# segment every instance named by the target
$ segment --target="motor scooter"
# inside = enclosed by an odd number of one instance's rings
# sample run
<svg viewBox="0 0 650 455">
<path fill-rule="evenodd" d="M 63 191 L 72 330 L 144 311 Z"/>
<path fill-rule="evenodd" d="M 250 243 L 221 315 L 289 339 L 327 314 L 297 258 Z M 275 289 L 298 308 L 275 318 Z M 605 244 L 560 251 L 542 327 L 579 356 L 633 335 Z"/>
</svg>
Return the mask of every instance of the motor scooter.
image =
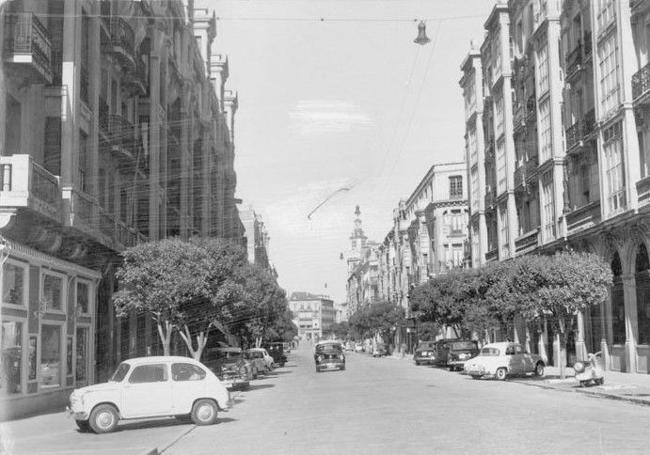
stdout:
<svg viewBox="0 0 650 455">
<path fill-rule="evenodd" d="M 581 387 L 604 384 L 604 369 L 601 363 L 601 352 L 593 353 L 588 354 L 588 360 L 585 362 L 579 361 L 574 364 L 574 369 L 576 374 L 575 377 L 579 382 Z"/>
</svg>

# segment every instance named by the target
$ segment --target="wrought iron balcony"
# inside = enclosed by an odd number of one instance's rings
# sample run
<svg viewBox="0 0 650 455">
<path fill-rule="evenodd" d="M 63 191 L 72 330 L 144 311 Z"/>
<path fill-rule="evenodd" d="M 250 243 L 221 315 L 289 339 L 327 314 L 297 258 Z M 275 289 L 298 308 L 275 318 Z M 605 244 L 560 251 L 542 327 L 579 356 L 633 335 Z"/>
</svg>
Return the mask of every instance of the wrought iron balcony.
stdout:
<svg viewBox="0 0 650 455">
<path fill-rule="evenodd" d="M 517 188 L 521 187 L 521 186 L 525 187 L 526 183 L 526 170 L 525 165 L 520 165 L 522 166 L 517 167 L 514 172 L 514 187 Z"/>
<path fill-rule="evenodd" d="M 632 89 L 633 97 L 635 100 L 644 95 L 650 90 L 650 62 L 638 71 L 632 76 Z"/>
<path fill-rule="evenodd" d="M 135 60 L 135 70 L 128 72 L 125 76 L 125 82 L 129 87 L 131 92 L 135 94 L 146 95 L 148 91 L 148 82 L 146 68 L 145 64 L 141 57 L 143 56 L 137 56 Z"/>
<path fill-rule="evenodd" d="M 25 207 L 40 215 L 55 221 L 62 222 L 61 212 L 62 200 L 62 195 L 58 177 L 52 174 L 34 161 L 30 155 L 22 154 L 0 157 L 0 207 Z"/>
<path fill-rule="evenodd" d="M 579 70 L 582 63 L 582 51 L 583 47 L 580 42 L 566 57 L 566 74 L 568 78 Z"/>
<path fill-rule="evenodd" d="M 109 107 L 106 101 L 103 97 L 99 97 L 98 114 L 98 121 L 99 127 L 103 134 L 108 135 L 109 133 Z"/>
<path fill-rule="evenodd" d="M 524 104 L 520 102 L 516 102 L 513 106 L 514 126 L 515 129 L 524 124 L 526 114 L 526 110 Z"/>
<path fill-rule="evenodd" d="M 539 163 L 538 156 L 530 156 L 526 162 L 525 163 L 525 175 L 527 179 L 530 179 L 536 172 L 539 165 Z"/>
<path fill-rule="evenodd" d="M 131 123 L 125 118 L 119 115 L 109 115 L 109 139 L 112 145 L 111 150 L 121 159 L 127 161 L 128 164 L 132 164 L 135 157 L 134 153 L 135 145 L 135 133 L 133 124 Z"/>
<path fill-rule="evenodd" d="M 526 111 L 528 119 L 532 121 L 532 120 L 536 118 L 536 96 L 537 95 L 533 94 L 528 97 L 526 105 Z"/>
<path fill-rule="evenodd" d="M 565 133 L 566 141 L 566 147 L 567 151 L 571 150 L 575 146 L 579 144 L 583 137 L 582 130 L 582 124 L 580 121 L 576 121 L 573 125 L 568 128 Z"/>
<path fill-rule="evenodd" d="M 32 83 L 51 84 L 53 79 L 52 62 L 52 48 L 49 33 L 34 13 L 7 13 L 5 17 L 5 26 L 6 32 L 4 54 L 4 61 L 14 65 L 23 77 L 27 76 Z"/>
<path fill-rule="evenodd" d="M 118 16 L 110 16 L 110 38 L 102 43 L 102 49 L 106 52 L 113 53 L 123 66 L 130 70 L 134 70 L 136 65 L 134 48 L 135 36 L 133 29 L 126 20 Z"/>
<path fill-rule="evenodd" d="M 595 131 L 596 123 L 595 113 L 595 109 L 591 109 L 591 110 L 587 112 L 584 116 L 583 121 L 584 126 L 583 127 L 583 136 L 587 136 Z"/>
<path fill-rule="evenodd" d="M 487 188 L 486 190 L 485 199 L 485 207 L 488 208 L 492 208 L 496 206 L 496 192 L 495 190 L 491 188 Z"/>
</svg>

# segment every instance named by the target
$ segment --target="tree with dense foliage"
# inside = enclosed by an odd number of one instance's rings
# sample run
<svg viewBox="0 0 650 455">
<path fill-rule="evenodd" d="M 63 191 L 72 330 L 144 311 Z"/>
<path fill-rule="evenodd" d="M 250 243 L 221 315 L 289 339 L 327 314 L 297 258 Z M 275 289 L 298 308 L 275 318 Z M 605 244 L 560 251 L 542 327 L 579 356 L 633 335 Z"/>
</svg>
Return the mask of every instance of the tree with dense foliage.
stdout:
<svg viewBox="0 0 650 455">
<path fill-rule="evenodd" d="M 203 255 L 196 246 L 178 239 L 167 239 L 159 241 L 140 244 L 123 251 L 123 263 L 116 273 L 116 277 L 119 281 L 120 290 L 112 296 L 117 316 L 125 316 L 132 312 L 150 314 L 156 323 L 163 348 L 164 355 L 169 355 L 171 334 L 181 315 L 183 305 L 190 305 L 198 300 L 209 298 L 209 290 L 205 269 L 202 264 Z"/>
<path fill-rule="evenodd" d="M 349 317 L 349 324 L 352 332 L 360 338 L 368 338 L 377 336 L 385 340 L 388 338 L 392 330 L 397 326 L 405 323 L 405 319 L 404 309 L 391 303 L 385 302 L 380 302 L 366 305 L 359 308 Z"/>
<path fill-rule="evenodd" d="M 345 339 L 349 337 L 350 333 L 350 324 L 346 321 L 336 323 L 332 324 L 327 334 L 332 334 L 338 339 Z"/>
<path fill-rule="evenodd" d="M 271 341 L 278 338 L 293 337 L 297 332 L 288 312 L 288 304 L 285 291 L 278 285 L 275 276 L 269 271 L 258 266 L 250 264 L 239 269 L 239 278 L 245 291 L 240 299 L 232 308 L 232 313 L 228 323 L 229 330 L 238 336 L 243 346 L 260 346 L 263 340 Z"/>
</svg>

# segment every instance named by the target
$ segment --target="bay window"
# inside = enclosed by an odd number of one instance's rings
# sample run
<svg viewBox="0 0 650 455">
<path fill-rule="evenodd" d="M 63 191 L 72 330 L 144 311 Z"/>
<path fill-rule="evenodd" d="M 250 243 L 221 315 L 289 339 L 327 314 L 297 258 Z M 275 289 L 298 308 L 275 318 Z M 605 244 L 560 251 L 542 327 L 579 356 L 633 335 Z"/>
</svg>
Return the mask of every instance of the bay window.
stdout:
<svg viewBox="0 0 650 455">
<path fill-rule="evenodd" d="M 540 164 L 552 157 L 552 140 L 551 131 L 550 108 L 550 98 L 547 98 L 539 104 L 539 113 L 540 117 L 539 122 L 539 138 L 540 160 Z"/>
<path fill-rule="evenodd" d="M 43 276 L 42 301 L 46 304 L 48 310 L 62 311 L 63 293 L 63 279 L 58 276 L 45 273 Z"/>
<path fill-rule="evenodd" d="M 619 92 L 618 69 L 619 65 L 617 55 L 618 49 L 616 33 L 611 33 L 599 46 L 598 53 L 599 79 L 601 111 L 601 118 L 606 117 L 608 113 L 618 106 L 619 100 Z"/>
<path fill-rule="evenodd" d="M 623 172 L 622 153 L 621 124 L 618 123 L 603 131 L 603 136 L 604 142 L 603 147 L 605 163 L 607 210 L 610 215 L 617 213 L 623 210 L 626 204 L 625 197 L 625 185 Z"/>
<path fill-rule="evenodd" d="M 548 47 L 546 42 L 542 41 L 537 51 L 536 59 L 537 67 L 537 93 L 539 97 L 546 92 L 549 88 L 549 78 L 548 55 Z"/>
<path fill-rule="evenodd" d="M 552 171 L 548 171 L 542 175 L 542 193 L 543 215 L 544 216 L 543 223 L 543 240 L 548 241 L 555 238 L 555 210 Z"/>
<path fill-rule="evenodd" d="M 501 194 L 506 190 L 507 178 L 506 159 L 505 146 L 505 142 L 502 137 L 497 143 L 496 152 L 496 163 L 497 185 L 497 194 Z"/>
</svg>

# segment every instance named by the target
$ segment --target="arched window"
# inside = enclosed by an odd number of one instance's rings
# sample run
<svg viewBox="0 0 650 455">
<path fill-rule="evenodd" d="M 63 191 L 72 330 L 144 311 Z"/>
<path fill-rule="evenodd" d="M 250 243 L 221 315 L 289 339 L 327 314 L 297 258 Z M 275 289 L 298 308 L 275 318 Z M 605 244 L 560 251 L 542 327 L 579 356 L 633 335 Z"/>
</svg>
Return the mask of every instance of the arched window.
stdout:
<svg viewBox="0 0 650 455">
<path fill-rule="evenodd" d="M 642 242 L 638 249 L 635 262 L 636 276 L 637 317 L 638 335 L 637 343 L 641 345 L 650 345 L 650 263 L 646 247 Z"/>
</svg>

